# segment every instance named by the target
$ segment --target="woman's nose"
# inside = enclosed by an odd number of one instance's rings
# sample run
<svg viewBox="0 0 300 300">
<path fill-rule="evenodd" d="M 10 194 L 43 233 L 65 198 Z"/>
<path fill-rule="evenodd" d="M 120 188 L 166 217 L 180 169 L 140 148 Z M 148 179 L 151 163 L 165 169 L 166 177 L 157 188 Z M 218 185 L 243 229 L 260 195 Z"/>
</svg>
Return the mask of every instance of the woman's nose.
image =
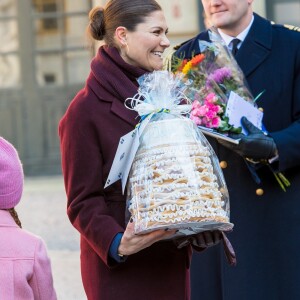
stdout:
<svg viewBox="0 0 300 300">
<path fill-rule="evenodd" d="M 161 43 L 161 46 L 165 47 L 169 47 L 170 46 L 170 42 L 168 38 L 166 37 L 168 36 L 164 36 L 162 39 L 160 45 Z"/>
</svg>

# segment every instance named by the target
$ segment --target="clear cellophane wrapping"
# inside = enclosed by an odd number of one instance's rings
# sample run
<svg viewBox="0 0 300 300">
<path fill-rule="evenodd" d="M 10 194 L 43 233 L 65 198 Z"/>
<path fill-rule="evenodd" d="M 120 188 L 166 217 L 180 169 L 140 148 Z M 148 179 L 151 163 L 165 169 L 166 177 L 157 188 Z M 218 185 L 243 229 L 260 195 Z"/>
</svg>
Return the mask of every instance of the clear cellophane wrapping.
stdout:
<svg viewBox="0 0 300 300">
<path fill-rule="evenodd" d="M 172 108 L 168 113 L 161 112 L 154 115 L 143 131 L 140 137 L 140 144 L 132 165 L 127 185 L 127 207 L 135 226 L 135 233 L 139 234 L 158 229 L 178 229 L 180 233 L 187 235 L 207 230 L 230 230 L 233 226 L 229 220 L 229 197 L 225 181 L 215 153 L 204 136 L 190 119 L 179 114 L 172 114 Z M 156 109 L 169 108 L 164 99 L 163 107 L 159 104 L 164 88 L 154 86 L 149 89 L 149 79 L 147 85 L 147 94 L 155 89 L 155 97 L 144 97 L 146 101 L 151 100 L 152 104 Z M 177 99 L 168 99 L 173 105 L 180 106 Z"/>
</svg>

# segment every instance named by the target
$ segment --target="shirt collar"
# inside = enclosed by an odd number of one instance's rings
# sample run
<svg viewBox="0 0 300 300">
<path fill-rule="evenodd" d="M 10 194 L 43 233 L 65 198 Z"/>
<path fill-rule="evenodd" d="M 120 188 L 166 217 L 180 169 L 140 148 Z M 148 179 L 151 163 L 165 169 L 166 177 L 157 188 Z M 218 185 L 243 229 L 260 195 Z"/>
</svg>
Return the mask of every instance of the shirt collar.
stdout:
<svg viewBox="0 0 300 300">
<path fill-rule="evenodd" d="M 238 38 L 241 42 L 242 43 L 246 37 L 251 27 L 254 20 L 254 16 L 252 16 L 252 18 L 249 24 L 245 29 L 235 37 L 230 36 L 224 33 L 219 29 L 218 30 L 219 33 L 226 44 L 228 46 L 234 38 Z"/>
</svg>

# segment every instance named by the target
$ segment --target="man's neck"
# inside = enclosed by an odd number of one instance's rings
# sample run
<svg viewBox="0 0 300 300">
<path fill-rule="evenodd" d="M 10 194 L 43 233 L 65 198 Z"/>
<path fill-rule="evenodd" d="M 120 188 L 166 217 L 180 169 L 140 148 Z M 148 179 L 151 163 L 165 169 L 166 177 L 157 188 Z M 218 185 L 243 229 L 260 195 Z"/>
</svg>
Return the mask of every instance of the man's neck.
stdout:
<svg viewBox="0 0 300 300">
<path fill-rule="evenodd" d="M 232 41 L 232 38 L 237 38 L 242 42 L 243 42 L 247 35 L 252 25 L 254 20 L 254 16 L 252 16 L 252 18 L 249 24 L 243 31 L 238 34 L 234 36 L 235 35 L 229 35 L 225 33 L 220 29 L 218 29 L 219 32 L 221 36 L 227 45 Z"/>
</svg>

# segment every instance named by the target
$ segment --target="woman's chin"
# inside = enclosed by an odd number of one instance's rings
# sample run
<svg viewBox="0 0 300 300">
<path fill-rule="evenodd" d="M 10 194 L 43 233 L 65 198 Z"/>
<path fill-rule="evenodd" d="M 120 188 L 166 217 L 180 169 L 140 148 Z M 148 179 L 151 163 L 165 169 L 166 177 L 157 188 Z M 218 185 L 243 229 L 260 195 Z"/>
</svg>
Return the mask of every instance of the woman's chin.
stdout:
<svg viewBox="0 0 300 300">
<path fill-rule="evenodd" d="M 163 66 L 163 63 L 162 62 L 158 64 L 157 63 L 154 67 L 153 65 L 153 71 L 157 71 L 162 70 Z"/>
</svg>

